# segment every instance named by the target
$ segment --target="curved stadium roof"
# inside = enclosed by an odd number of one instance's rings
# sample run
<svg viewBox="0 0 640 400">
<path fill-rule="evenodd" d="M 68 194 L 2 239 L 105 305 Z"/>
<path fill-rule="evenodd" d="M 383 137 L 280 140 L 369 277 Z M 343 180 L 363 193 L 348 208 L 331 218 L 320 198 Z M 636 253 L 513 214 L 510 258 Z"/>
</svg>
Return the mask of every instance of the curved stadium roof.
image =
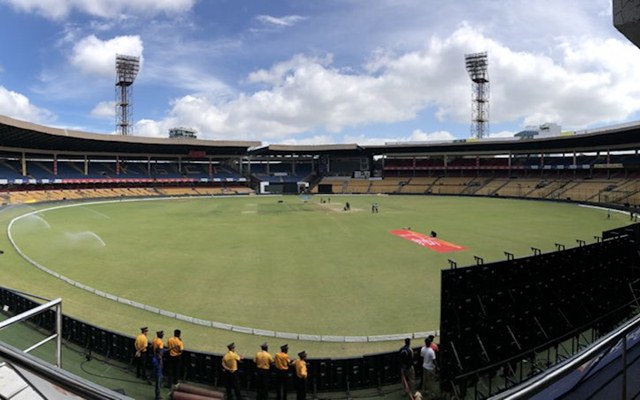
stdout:
<svg viewBox="0 0 640 400">
<path fill-rule="evenodd" d="M 58 152 L 68 154 L 74 153 L 89 154 L 102 154 L 176 156 L 197 155 L 203 157 L 225 155 L 244 155 L 250 147 L 260 146 L 260 141 L 215 141 L 192 139 L 177 139 L 111 135 L 90 133 L 48 127 L 18 120 L 0 115 L 0 148 L 4 150 L 14 150 L 18 149 L 29 152 L 46 153 Z"/>
<path fill-rule="evenodd" d="M 640 123 L 634 123 L 581 132 L 576 135 L 519 140 L 466 140 L 442 143 L 434 142 L 422 142 L 396 143 L 372 146 L 362 146 L 355 144 L 305 145 L 300 146 L 282 145 L 261 146 L 260 141 L 218 141 L 194 139 L 176 139 L 98 134 L 48 127 L 6 117 L 0 115 L 0 150 L 13 152 L 106 155 L 174 157 L 185 156 L 200 158 L 227 156 L 284 156 L 294 154 L 316 155 L 329 154 L 349 156 L 364 155 L 389 155 L 402 156 L 425 155 L 462 155 L 522 153 L 551 153 L 597 151 L 635 150 L 640 148 Z"/>
</svg>

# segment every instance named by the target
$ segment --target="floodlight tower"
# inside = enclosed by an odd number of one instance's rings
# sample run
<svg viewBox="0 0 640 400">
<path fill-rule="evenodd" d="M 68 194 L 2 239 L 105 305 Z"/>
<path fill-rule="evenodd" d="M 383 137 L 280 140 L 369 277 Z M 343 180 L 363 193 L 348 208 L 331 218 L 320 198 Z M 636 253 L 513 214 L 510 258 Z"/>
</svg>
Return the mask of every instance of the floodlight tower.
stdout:
<svg viewBox="0 0 640 400">
<path fill-rule="evenodd" d="M 465 62 L 467 71 L 472 82 L 472 115 L 471 136 L 480 139 L 486 136 L 489 132 L 489 88 L 488 65 L 488 56 L 486 51 L 482 53 L 465 54 Z"/>
<path fill-rule="evenodd" d="M 132 94 L 132 85 L 139 71 L 140 57 L 121 55 L 116 55 L 116 81 L 115 85 L 116 89 L 116 131 L 121 135 L 128 135 L 130 132 L 130 122 L 132 114 L 131 108 Z"/>
</svg>

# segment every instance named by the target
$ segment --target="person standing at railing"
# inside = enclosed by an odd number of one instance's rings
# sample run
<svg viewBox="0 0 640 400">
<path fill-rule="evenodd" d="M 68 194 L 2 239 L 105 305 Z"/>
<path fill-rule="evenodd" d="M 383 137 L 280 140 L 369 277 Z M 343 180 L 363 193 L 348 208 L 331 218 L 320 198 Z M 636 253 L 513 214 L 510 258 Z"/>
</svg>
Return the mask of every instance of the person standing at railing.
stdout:
<svg viewBox="0 0 640 400">
<path fill-rule="evenodd" d="M 182 362 L 182 354 L 184 350 L 184 346 L 181 337 L 181 331 L 178 329 L 174 329 L 174 336 L 167 341 L 167 353 L 168 351 L 167 364 L 169 385 L 177 384 L 181 372 Z"/>
<path fill-rule="evenodd" d="M 412 348 L 410 347 L 411 343 L 411 338 L 406 338 L 404 342 L 404 346 L 400 349 L 399 354 L 400 369 L 402 382 L 402 385 L 406 394 L 411 398 L 415 387 L 414 353 Z"/>
<path fill-rule="evenodd" d="M 148 327 L 141 327 L 141 333 L 136 337 L 134 345 L 135 351 L 134 357 L 134 361 L 136 366 L 136 377 L 145 380 L 147 380 L 146 366 L 148 342 L 147 334 L 148 332 Z"/>
<path fill-rule="evenodd" d="M 282 351 L 276 353 L 275 357 L 276 377 L 276 400 L 286 400 L 287 396 L 287 392 L 289 368 L 291 361 L 288 354 L 288 343 L 280 347 Z"/>
<path fill-rule="evenodd" d="M 239 354 L 235 352 L 235 344 L 233 342 L 227 345 L 228 351 L 222 358 L 222 364 L 223 372 L 225 377 L 226 397 L 227 400 L 231 400 L 235 392 L 237 400 L 242 400 L 239 384 L 238 371 L 238 363 L 243 359 Z"/>
<path fill-rule="evenodd" d="M 156 332 L 156 336 L 153 340 L 152 343 L 152 347 L 153 353 L 154 355 L 158 347 L 161 351 L 162 350 L 164 349 L 164 345 L 163 340 L 164 333 L 162 330 Z"/>
<path fill-rule="evenodd" d="M 429 399 L 435 396 L 436 363 L 436 354 L 432 346 L 432 341 L 429 336 L 425 340 L 425 344 L 421 349 L 420 354 L 423 358 L 422 369 L 422 382 L 421 389 L 424 398 Z"/>
<path fill-rule="evenodd" d="M 156 336 L 153 340 L 151 344 L 152 350 L 152 355 L 155 356 L 158 352 L 162 362 L 161 374 L 167 373 L 166 372 L 164 364 L 165 353 L 164 344 L 163 340 L 164 334 L 163 330 L 161 330 L 156 332 Z M 162 376 L 159 383 L 162 384 Z M 155 375 L 153 379 L 157 378 Z M 155 374 L 155 369 L 154 372 Z"/>
<path fill-rule="evenodd" d="M 268 346 L 266 342 L 261 345 L 261 351 L 255 354 L 254 360 L 257 370 L 257 400 L 268 400 L 268 385 L 270 368 L 272 363 L 274 363 L 274 359 L 268 351 Z"/>
<path fill-rule="evenodd" d="M 160 393 L 162 385 L 163 371 L 163 351 L 162 347 L 156 347 L 153 352 L 152 365 L 153 363 L 154 371 L 155 393 L 155 400 L 161 400 Z"/>
<path fill-rule="evenodd" d="M 302 352 L 298 353 L 299 359 L 294 362 L 296 374 L 295 377 L 296 400 L 306 400 L 306 382 L 308 374 L 306 361 L 307 355 L 306 351 L 303 350 Z"/>
</svg>

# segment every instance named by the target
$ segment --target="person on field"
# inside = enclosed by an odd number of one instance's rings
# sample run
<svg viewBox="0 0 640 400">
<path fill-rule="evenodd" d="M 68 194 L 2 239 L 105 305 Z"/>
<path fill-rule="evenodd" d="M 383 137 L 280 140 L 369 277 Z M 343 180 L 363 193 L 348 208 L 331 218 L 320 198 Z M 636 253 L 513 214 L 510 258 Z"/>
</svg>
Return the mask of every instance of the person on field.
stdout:
<svg viewBox="0 0 640 400">
<path fill-rule="evenodd" d="M 177 384 L 181 373 L 182 361 L 182 354 L 184 350 L 184 346 L 181 337 L 181 333 L 180 329 L 174 329 L 174 336 L 167 341 L 167 351 L 168 355 L 167 360 L 167 368 L 168 384 L 170 385 Z"/>
<path fill-rule="evenodd" d="M 268 389 L 269 373 L 271 365 L 274 361 L 274 359 L 268 351 L 268 345 L 266 342 L 261 345 L 261 350 L 257 352 L 254 358 L 254 363 L 256 364 L 257 374 L 257 400 L 268 400 Z"/>
<path fill-rule="evenodd" d="M 148 333 L 148 327 L 141 327 L 141 333 L 136 337 L 134 345 L 135 350 L 134 359 L 136 367 L 136 377 L 145 380 L 147 379 L 146 368 L 148 341 L 147 335 Z"/>
<path fill-rule="evenodd" d="M 233 398 L 233 394 L 235 393 L 237 400 L 242 400 L 239 384 L 238 371 L 238 364 L 243 358 L 235 352 L 235 344 L 233 342 L 227 345 L 228 351 L 222 358 L 222 366 L 225 379 L 226 395 L 226 399 L 229 400 Z"/>
<path fill-rule="evenodd" d="M 307 371 L 307 365 L 306 361 L 307 355 L 306 351 L 303 350 L 302 352 L 298 353 L 299 359 L 294 362 L 296 372 L 295 377 L 296 400 L 306 400 L 306 382 L 308 374 Z"/>
<path fill-rule="evenodd" d="M 275 357 L 276 377 L 276 400 L 286 400 L 287 396 L 287 392 L 289 368 L 292 362 L 289 357 L 288 352 L 288 344 L 285 344 L 280 347 L 281 351 L 276 353 Z"/>
<path fill-rule="evenodd" d="M 422 370 L 422 381 L 421 388 L 423 397 L 427 399 L 435 397 L 436 393 L 435 392 L 436 366 L 435 362 L 436 358 L 436 354 L 432 346 L 432 341 L 428 336 L 425 340 L 425 344 L 421 349 L 420 355 L 423 357 Z"/>
<path fill-rule="evenodd" d="M 404 342 L 404 346 L 399 350 L 400 371 L 401 373 L 402 385 L 406 394 L 410 397 L 413 392 L 415 388 L 415 371 L 413 363 L 414 363 L 414 353 L 411 347 L 411 338 L 406 338 Z"/>
</svg>

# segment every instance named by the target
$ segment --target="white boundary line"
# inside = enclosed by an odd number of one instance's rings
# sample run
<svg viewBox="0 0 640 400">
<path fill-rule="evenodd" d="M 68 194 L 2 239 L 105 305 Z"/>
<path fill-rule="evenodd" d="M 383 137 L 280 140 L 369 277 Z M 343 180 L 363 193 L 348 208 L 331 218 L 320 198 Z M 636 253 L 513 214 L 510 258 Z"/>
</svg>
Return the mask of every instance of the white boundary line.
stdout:
<svg viewBox="0 0 640 400">
<path fill-rule="evenodd" d="M 614 208 L 610 208 L 601 206 L 588 205 L 584 204 L 580 204 L 577 206 L 582 207 L 596 209 L 605 211 L 614 212 L 622 214 L 628 215 L 631 214 L 627 211 L 619 210 Z"/>
<path fill-rule="evenodd" d="M 406 338 L 425 338 L 430 335 L 439 336 L 439 331 L 434 331 L 368 336 L 344 336 L 305 334 L 273 331 L 232 325 L 220 322 L 204 320 L 161 309 L 140 303 L 99 290 L 75 281 L 44 266 L 29 257 L 18 247 L 13 238 L 12 229 L 14 223 L 24 218 L 41 213 L 54 210 L 90 205 L 143 201 L 173 200 L 191 198 L 216 198 L 212 196 L 192 196 L 188 197 L 172 197 L 125 199 L 82 202 L 51 207 L 29 212 L 14 218 L 10 222 L 7 229 L 8 238 L 12 246 L 21 257 L 33 266 L 46 273 L 66 282 L 75 287 L 89 292 L 95 295 L 143 310 L 151 312 L 186 322 L 213 328 L 260 336 L 272 337 L 296 340 L 302 340 L 320 342 L 335 342 L 342 343 L 400 341 Z M 247 197 L 239 195 L 235 196 L 231 195 L 226 197 Z"/>
</svg>

